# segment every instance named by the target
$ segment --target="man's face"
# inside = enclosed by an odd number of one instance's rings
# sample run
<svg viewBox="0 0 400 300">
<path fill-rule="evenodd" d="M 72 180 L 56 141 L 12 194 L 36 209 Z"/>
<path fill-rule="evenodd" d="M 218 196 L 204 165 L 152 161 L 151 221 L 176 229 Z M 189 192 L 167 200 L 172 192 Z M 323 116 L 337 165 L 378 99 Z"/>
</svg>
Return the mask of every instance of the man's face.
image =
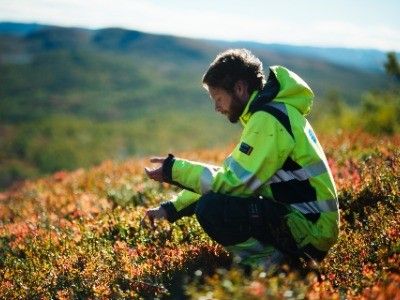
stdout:
<svg viewBox="0 0 400 300">
<path fill-rule="evenodd" d="M 240 97 L 236 91 L 232 93 L 224 89 L 216 87 L 208 87 L 209 94 L 214 102 L 216 111 L 227 116 L 227 117 L 232 124 L 237 122 L 245 107 L 247 101 L 243 101 L 242 97 Z"/>
</svg>

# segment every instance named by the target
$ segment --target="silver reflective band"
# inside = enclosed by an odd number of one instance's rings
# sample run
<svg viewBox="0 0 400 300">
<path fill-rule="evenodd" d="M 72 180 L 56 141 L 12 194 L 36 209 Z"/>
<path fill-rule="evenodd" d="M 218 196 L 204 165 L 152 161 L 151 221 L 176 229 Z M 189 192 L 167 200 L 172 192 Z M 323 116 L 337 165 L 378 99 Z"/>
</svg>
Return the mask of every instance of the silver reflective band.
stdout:
<svg viewBox="0 0 400 300">
<path fill-rule="evenodd" d="M 262 184 L 262 182 L 258 179 L 257 179 L 255 174 L 248 171 L 242 167 L 239 163 L 235 161 L 233 157 L 229 156 L 225 161 L 225 163 L 228 169 L 232 170 L 232 171 L 241 182 L 247 186 L 253 191 L 257 190 Z"/>
<path fill-rule="evenodd" d="M 252 176 L 253 178 L 253 174 L 245 169 L 238 163 L 232 158 L 234 157 L 229 156 L 225 161 L 225 163 L 228 168 L 228 169 L 232 170 L 235 175 L 243 182 L 244 182 L 248 181 Z"/>
<path fill-rule="evenodd" d="M 245 184 L 249 187 L 250 190 L 254 192 L 255 191 L 262 185 L 264 184 L 254 176 L 254 177 Z"/>
<path fill-rule="evenodd" d="M 300 211 L 301 213 L 306 214 L 316 213 L 331 212 L 338 211 L 339 208 L 338 203 L 336 199 L 331 199 L 327 200 L 323 200 L 319 201 L 307 202 L 291 204 L 291 208 L 292 207 Z"/>
<path fill-rule="evenodd" d="M 202 194 L 204 194 L 212 190 L 212 184 L 214 177 L 215 173 L 217 172 L 219 168 L 215 167 L 208 166 L 204 166 L 204 169 L 201 175 L 200 180 L 200 189 Z"/>
<path fill-rule="evenodd" d="M 284 103 L 278 102 L 272 102 L 267 105 L 275 108 L 279 110 L 287 116 L 288 115 L 286 107 Z"/>
<path fill-rule="evenodd" d="M 328 171 L 323 161 L 321 161 L 317 163 L 309 166 L 304 167 L 298 170 L 291 171 L 279 170 L 273 175 L 267 183 L 268 184 L 274 183 L 285 182 L 292 180 L 304 181 L 312 177 L 320 175 L 325 173 Z"/>
</svg>

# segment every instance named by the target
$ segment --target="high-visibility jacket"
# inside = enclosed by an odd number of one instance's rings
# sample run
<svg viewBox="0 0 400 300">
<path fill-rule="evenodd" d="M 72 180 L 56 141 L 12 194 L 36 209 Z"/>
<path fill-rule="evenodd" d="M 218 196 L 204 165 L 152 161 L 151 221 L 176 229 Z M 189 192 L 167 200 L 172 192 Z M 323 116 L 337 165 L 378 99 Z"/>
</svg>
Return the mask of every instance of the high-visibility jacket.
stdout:
<svg viewBox="0 0 400 300">
<path fill-rule="evenodd" d="M 322 251 L 327 251 L 337 241 L 339 229 L 339 209 L 335 184 L 323 150 L 310 124 L 304 116 L 310 112 L 314 96 L 309 86 L 296 74 L 281 66 L 272 66 L 266 87 L 261 91 L 253 91 L 240 119 L 244 129 L 239 142 L 233 151 L 224 161 L 221 167 L 177 158 L 169 157 L 164 165 L 164 174 L 168 181 L 184 189 L 168 204 L 168 219 L 174 221 L 189 206 L 194 204 L 201 195 L 211 191 L 223 194 L 246 197 L 256 195 L 264 196 L 265 201 L 278 201 L 286 205 L 292 213 L 287 217 L 287 223 L 298 246 L 302 247 L 309 244 Z"/>
</svg>

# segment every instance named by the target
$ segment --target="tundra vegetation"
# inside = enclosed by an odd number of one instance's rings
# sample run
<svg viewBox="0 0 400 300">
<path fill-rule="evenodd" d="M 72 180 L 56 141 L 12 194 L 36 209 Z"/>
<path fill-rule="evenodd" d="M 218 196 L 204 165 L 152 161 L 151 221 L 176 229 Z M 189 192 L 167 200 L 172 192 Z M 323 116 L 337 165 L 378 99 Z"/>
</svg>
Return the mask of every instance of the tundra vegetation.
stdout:
<svg viewBox="0 0 400 300">
<path fill-rule="evenodd" d="M 194 217 L 187 217 L 172 224 L 162 220 L 155 231 L 139 225 L 147 207 L 152 207 L 173 196 L 178 191 L 169 185 L 156 183 L 146 178 L 142 171 L 148 160 L 134 159 L 119 163 L 108 161 L 88 170 L 60 171 L 49 176 L 15 185 L 0 195 L 0 297 L 7 299 L 113 299 L 186 297 L 196 299 L 337 299 L 345 297 L 352 299 L 395 299 L 400 294 L 400 201 L 400 135 L 374 136 L 360 131 L 321 137 L 338 188 L 341 216 L 341 233 L 338 242 L 318 268 L 309 273 L 300 273 L 283 266 L 276 274 L 268 274 L 260 269 L 246 275 L 233 261 L 229 253 L 209 239 L 199 226 Z M 184 152 L 179 154 L 192 159 L 220 163 L 233 146 L 220 149 Z"/>
</svg>

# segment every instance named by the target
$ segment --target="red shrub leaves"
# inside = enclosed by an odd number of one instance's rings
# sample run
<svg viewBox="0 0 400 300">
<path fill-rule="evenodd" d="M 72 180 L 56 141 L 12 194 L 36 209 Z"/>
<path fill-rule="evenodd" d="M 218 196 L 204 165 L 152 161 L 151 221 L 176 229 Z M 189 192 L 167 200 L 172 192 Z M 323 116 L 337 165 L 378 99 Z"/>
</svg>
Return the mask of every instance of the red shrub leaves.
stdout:
<svg viewBox="0 0 400 300">
<path fill-rule="evenodd" d="M 185 293 L 192 298 L 243 299 L 395 299 L 400 298 L 400 240 L 400 199 L 400 136 L 375 138 L 363 133 L 321 138 L 338 188 L 342 219 L 340 239 L 319 267 L 320 277 L 312 273 L 302 276 L 284 268 L 276 275 L 268 275 L 262 270 L 255 270 L 248 276 L 239 268 L 222 269 L 230 264 L 231 258 L 223 248 L 214 243 L 204 234 L 195 218 L 185 218 L 173 225 L 161 221 L 157 230 L 152 231 L 139 225 L 146 208 L 157 205 L 176 193 L 176 189 L 166 185 L 160 185 L 145 178 L 143 172 L 146 160 L 133 160 L 118 164 L 108 161 L 89 171 L 59 172 L 49 177 L 27 182 L 0 194 L 0 298 L 74 299 L 78 298 L 99 299 L 114 299 L 151 298 Z M 233 147 L 221 150 L 197 151 L 182 153 L 183 157 L 220 164 Z M 189 283 L 183 288 L 185 275 Z"/>
</svg>

